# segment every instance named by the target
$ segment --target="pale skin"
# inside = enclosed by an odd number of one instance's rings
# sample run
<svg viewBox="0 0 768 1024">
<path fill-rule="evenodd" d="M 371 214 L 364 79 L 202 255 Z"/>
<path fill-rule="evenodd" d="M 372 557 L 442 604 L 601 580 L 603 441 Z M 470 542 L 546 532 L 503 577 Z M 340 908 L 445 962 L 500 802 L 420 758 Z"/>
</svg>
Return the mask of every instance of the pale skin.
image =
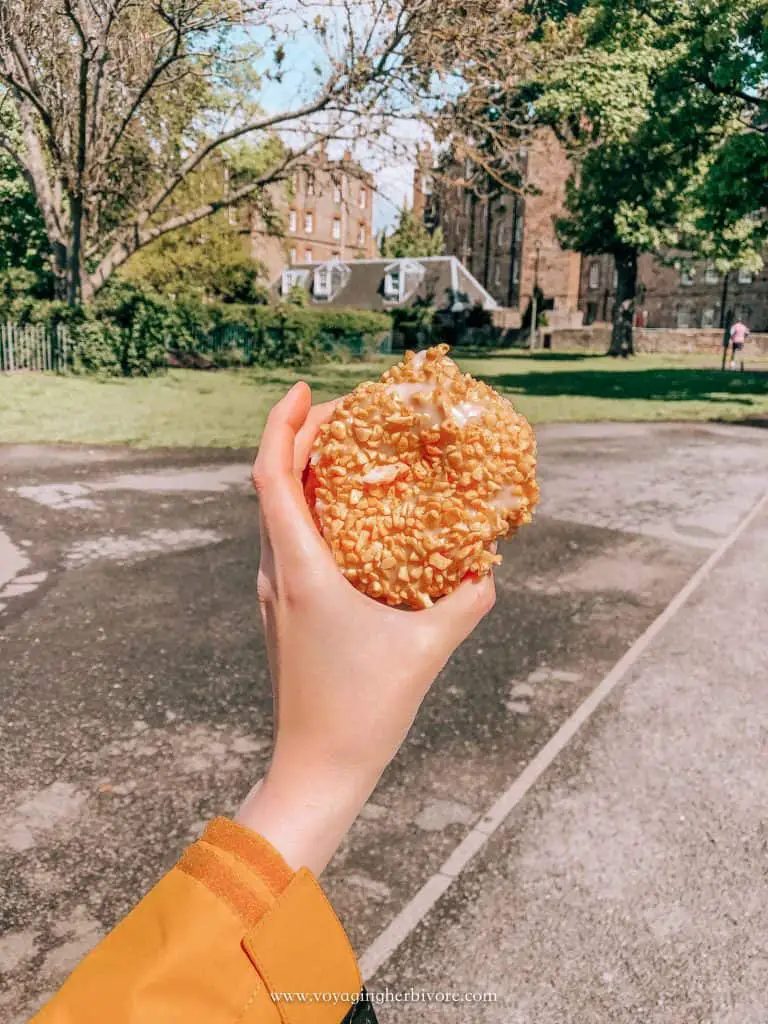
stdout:
<svg viewBox="0 0 768 1024">
<path fill-rule="evenodd" d="M 492 576 L 465 580 L 458 590 L 429 609 L 415 612 L 390 608 L 358 593 L 342 575 L 314 523 L 304 497 L 301 476 L 320 425 L 330 417 L 334 402 L 312 407 L 309 386 L 299 382 L 274 408 L 269 416 L 252 476 L 260 499 L 261 559 L 257 588 L 269 655 L 275 710 L 275 740 L 271 762 L 263 782 L 245 799 L 236 820 L 265 836 L 295 870 L 305 865 L 318 875 L 325 868 L 407 734 L 424 697 L 452 653 L 493 606 L 495 594 Z"/>
</svg>

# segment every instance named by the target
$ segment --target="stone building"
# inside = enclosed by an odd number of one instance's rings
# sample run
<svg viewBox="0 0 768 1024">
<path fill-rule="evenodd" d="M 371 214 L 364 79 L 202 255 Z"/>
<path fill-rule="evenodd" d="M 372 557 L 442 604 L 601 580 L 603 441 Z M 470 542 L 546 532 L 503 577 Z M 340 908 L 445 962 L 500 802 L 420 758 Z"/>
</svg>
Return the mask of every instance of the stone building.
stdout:
<svg viewBox="0 0 768 1024">
<path fill-rule="evenodd" d="M 681 262 L 678 266 L 662 263 L 649 253 L 639 257 L 636 310 L 636 324 L 653 328 L 722 328 L 728 316 L 742 319 L 756 332 L 768 331 L 768 268 L 756 273 L 746 270 L 735 270 L 726 275 L 720 274 L 712 264 Z M 581 278 L 579 303 L 586 324 L 612 320 L 616 282 L 613 257 L 605 255 L 584 257 Z"/>
<path fill-rule="evenodd" d="M 501 307 L 507 307 L 511 314 L 505 326 L 518 327 L 530 306 L 535 287 L 539 289 L 541 305 L 551 326 L 576 326 L 582 317 L 579 311 L 580 255 L 563 249 L 556 239 L 555 220 L 563 209 L 566 182 L 571 172 L 570 164 L 561 145 L 550 130 L 541 130 L 519 154 L 522 183 L 531 190 L 523 194 L 504 191 L 488 197 L 481 196 L 464 184 L 471 175 L 471 166 L 435 176 L 432 183 L 421 162 L 414 179 L 414 210 L 423 210 L 426 223 L 433 228 L 442 227 L 448 254 L 455 255 L 490 293 Z"/>
<path fill-rule="evenodd" d="M 313 164 L 296 171 L 288 188 L 281 190 L 275 201 L 285 220 L 285 235 L 281 238 L 268 234 L 260 220 L 254 218 L 251 231 L 251 255 L 265 264 L 270 281 L 278 277 L 286 263 L 291 264 L 313 263 L 336 259 L 343 261 L 375 257 L 376 243 L 373 227 L 374 199 L 374 177 L 353 160 L 348 150 L 340 161 L 331 161 L 324 152 L 319 153 Z"/>
</svg>

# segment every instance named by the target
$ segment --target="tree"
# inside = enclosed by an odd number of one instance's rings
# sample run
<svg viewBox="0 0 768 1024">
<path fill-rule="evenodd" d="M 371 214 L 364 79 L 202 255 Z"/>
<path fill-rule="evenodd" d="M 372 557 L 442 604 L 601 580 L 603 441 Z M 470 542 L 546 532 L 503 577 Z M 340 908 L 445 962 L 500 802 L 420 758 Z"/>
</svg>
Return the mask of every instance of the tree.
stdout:
<svg viewBox="0 0 768 1024">
<path fill-rule="evenodd" d="M 161 236 L 133 255 L 119 272 L 121 277 L 137 283 L 145 283 L 158 292 L 173 296 L 190 293 L 225 302 L 266 302 L 268 297 L 265 266 L 252 257 L 250 230 L 254 210 L 230 207 L 218 211 L 201 221 Z M 278 140 L 272 140 L 260 149 L 246 144 L 225 147 L 209 161 L 204 169 L 191 176 L 178 190 L 177 203 L 181 208 L 195 209 L 201 194 L 225 193 L 227 188 L 237 188 L 240 182 L 254 172 L 260 173 L 278 158 L 280 147 Z M 271 228 L 278 233 L 282 224 L 275 221 Z"/>
<path fill-rule="evenodd" d="M 472 70 L 491 37 L 500 37 L 519 16 L 516 1 L 500 5 L 494 0 L 465 0 L 459 11 L 447 10 L 442 0 L 250 0 L 49 0 L 0 0 L 0 102 L 13 105 L 21 126 L 21 142 L 0 131 L 0 147 L 16 162 L 34 194 L 45 225 L 57 295 L 71 302 L 89 301 L 120 266 L 153 241 L 251 197 L 268 195 L 268 186 L 283 181 L 323 142 L 374 132 L 384 133 L 398 117 L 431 116 L 435 83 Z M 292 140 L 272 164 L 227 192 L 204 195 L 192 210 L 177 203 L 180 187 L 228 143 L 244 137 L 262 140 L 279 131 Z M 266 109 L 257 101 L 264 83 L 285 80 L 287 50 L 298 39 L 306 77 L 283 91 L 295 101 L 282 110 Z"/>
<path fill-rule="evenodd" d="M 26 284 L 35 285 L 43 295 L 50 285 L 45 229 L 34 195 L 17 163 L 7 152 L 0 149 L 0 274 L 15 274 L 18 282 L 19 271 L 25 275 Z M 19 141 L 20 128 L 10 111 L 0 112 L 0 124 L 7 135 Z"/>
<path fill-rule="evenodd" d="M 728 93 L 705 88 L 682 69 L 680 44 L 662 45 L 655 22 L 640 14 L 629 15 L 610 0 L 597 0 L 583 11 L 580 19 L 565 26 L 565 33 L 577 33 L 584 43 L 557 67 L 550 67 L 535 102 L 536 115 L 554 126 L 574 158 L 575 172 L 567 194 L 567 215 L 557 224 L 562 243 L 585 254 L 610 253 L 615 259 L 617 282 L 610 353 L 632 352 L 632 327 L 639 255 L 649 251 L 661 259 L 687 261 L 706 256 L 723 268 L 756 258 L 750 230 L 718 230 L 711 217 L 708 190 L 712 172 L 723 152 L 741 130 L 735 98 Z"/>
<path fill-rule="evenodd" d="M 442 231 L 439 227 L 431 234 L 424 222 L 415 216 L 413 209 L 403 206 L 400 212 L 398 222 L 391 234 L 381 234 L 380 250 L 382 257 L 393 258 L 413 257 L 414 258 L 444 255 L 445 245 Z"/>
</svg>

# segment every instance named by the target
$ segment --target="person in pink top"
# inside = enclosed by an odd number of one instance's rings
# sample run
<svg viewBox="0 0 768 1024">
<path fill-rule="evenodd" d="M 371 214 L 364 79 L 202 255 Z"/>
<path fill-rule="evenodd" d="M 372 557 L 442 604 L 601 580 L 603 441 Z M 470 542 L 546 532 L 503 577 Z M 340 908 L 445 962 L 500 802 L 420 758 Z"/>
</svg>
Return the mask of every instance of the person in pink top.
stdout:
<svg viewBox="0 0 768 1024">
<path fill-rule="evenodd" d="M 736 360 L 738 354 L 740 361 L 740 366 L 742 371 L 744 370 L 743 353 L 744 344 L 750 332 L 748 328 L 741 319 L 737 319 L 730 328 L 731 356 L 730 367 L 731 371 L 735 369 Z"/>
</svg>

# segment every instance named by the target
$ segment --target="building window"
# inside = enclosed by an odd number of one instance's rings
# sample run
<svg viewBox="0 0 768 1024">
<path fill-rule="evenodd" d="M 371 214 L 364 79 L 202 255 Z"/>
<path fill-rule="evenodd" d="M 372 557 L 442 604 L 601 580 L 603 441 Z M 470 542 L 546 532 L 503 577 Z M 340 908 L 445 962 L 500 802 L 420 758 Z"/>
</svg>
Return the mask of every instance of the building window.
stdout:
<svg viewBox="0 0 768 1024">
<path fill-rule="evenodd" d="M 312 211 L 306 211 L 304 217 L 304 229 L 305 233 L 309 234 L 313 233 L 314 229 L 314 215 Z"/>
<path fill-rule="evenodd" d="M 306 281 L 308 274 L 307 270 L 293 269 L 287 269 L 282 271 L 281 280 L 281 294 L 284 296 L 288 294 L 294 286 L 301 285 Z"/>
<path fill-rule="evenodd" d="M 313 171 L 307 171 L 306 178 L 306 193 L 310 196 L 314 196 L 316 191 L 316 182 L 315 175 Z"/>
<path fill-rule="evenodd" d="M 501 267 L 499 262 L 496 262 L 494 270 L 494 283 L 497 287 L 501 285 Z"/>
<path fill-rule="evenodd" d="M 297 250 L 295 247 L 291 247 L 289 251 L 289 263 L 292 265 L 296 263 L 297 257 Z"/>
<path fill-rule="evenodd" d="M 753 274 L 751 270 L 747 268 L 739 268 L 737 278 L 739 284 L 751 284 L 753 281 Z"/>
<path fill-rule="evenodd" d="M 361 186 L 359 194 L 359 206 L 362 210 L 367 208 L 367 189 Z"/>
<path fill-rule="evenodd" d="M 514 260 L 512 272 L 512 281 L 514 285 L 518 285 L 520 278 L 520 260 L 516 258 Z"/>
<path fill-rule="evenodd" d="M 712 285 L 713 284 L 717 284 L 719 280 L 719 275 L 713 262 L 709 261 L 706 265 L 704 276 L 705 283 Z"/>
<path fill-rule="evenodd" d="M 399 301 L 401 299 L 402 277 L 401 269 L 398 267 L 389 269 L 385 275 L 384 290 L 384 295 L 386 299 Z"/>
<path fill-rule="evenodd" d="M 297 215 L 295 210 L 291 209 L 289 212 L 289 216 L 288 218 L 289 222 L 288 226 L 290 232 L 296 232 L 297 228 Z"/>
<path fill-rule="evenodd" d="M 499 248 L 503 248 L 505 241 L 505 226 L 503 222 L 498 224 L 497 231 L 497 245 Z"/>
<path fill-rule="evenodd" d="M 690 307 L 686 304 L 681 304 L 677 306 L 676 313 L 676 326 L 679 328 L 688 328 L 692 326 L 691 321 L 692 319 Z"/>
<path fill-rule="evenodd" d="M 334 184 L 334 188 L 333 192 L 334 198 L 334 202 L 337 204 L 341 204 L 343 196 L 342 187 L 340 181 L 336 181 Z"/>
<path fill-rule="evenodd" d="M 692 286 L 694 282 L 694 276 L 693 269 L 689 266 L 683 266 L 680 271 L 680 282 L 682 286 Z"/>
<path fill-rule="evenodd" d="M 317 268 L 314 275 L 313 293 L 316 298 L 329 298 L 331 294 L 331 272 L 328 264 Z"/>
<path fill-rule="evenodd" d="M 464 212 L 467 216 L 471 215 L 472 207 L 472 196 L 471 192 L 467 190 L 464 194 Z"/>
<path fill-rule="evenodd" d="M 305 251 L 305 262 L 313 262 L 313 252 L 312 248 L 306 248 Z"/>
<path fill-rule="evenodd" d="M 364 246 L 366 243 L 366 226 L 364 223 L 360 223 L 358 231 L 358 242 L 360 246 Z"/>
<path fill-rule="evenodd" d="M 588 283 L 589 290 L 598 290 L 600 286 L 601 270 L 599 262 L 593 261 L 590 265 Z"/>
<path fill-rule="evenodd" d="M 341 238 L 341 222 L 340 218 L 334 218 L 332 226 L 332 235 L 333 239 L 338 240 Z"/>
<path fill-rule="evenodd" d="M 701 321 L 701 327 L 705 329 L 713 327 L 715 323 L 716 309 L 712 307 L 702 310 Z"/>
</svg>

